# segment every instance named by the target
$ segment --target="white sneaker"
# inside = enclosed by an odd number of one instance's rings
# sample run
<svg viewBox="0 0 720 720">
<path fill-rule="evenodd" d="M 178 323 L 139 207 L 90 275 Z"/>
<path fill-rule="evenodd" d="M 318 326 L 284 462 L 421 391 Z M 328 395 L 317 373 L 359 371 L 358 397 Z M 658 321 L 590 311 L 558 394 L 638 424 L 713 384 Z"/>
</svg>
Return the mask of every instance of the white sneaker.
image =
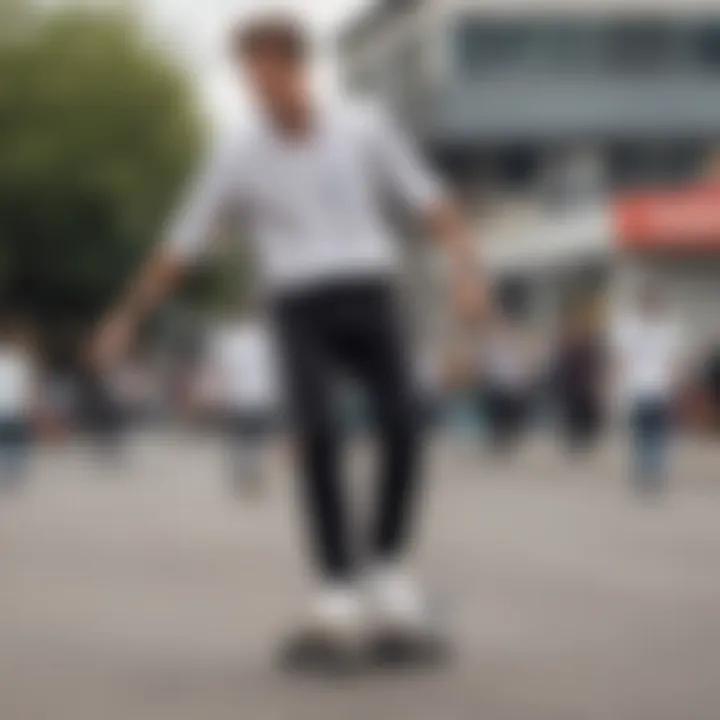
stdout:
<svg viewBox="0 0 720 720">
<path fill-rule="evenodd" d="M 362 599 L 360 594 L 352 585 L 335 584 L 322 587 L 311 603 L 309 617 L 310 626 L 321 633 L 327 632 L 329 636 L 341 639 L 356 636 L 360 633 L 364 616 Z"/>
<path fill-rule="evenodd" d="M 328 671 L 334 673 L 351 670 L 355 666 L 361 642 L 364 614 L 360 595 L 352 586 L 338 585 L 329 585 L 320 590 L 311 603 L 309 612 L 300 630 L 293 633 L 282 649 L 281 662 L 284 668 L 293 671 Z"/>
<path fill-rule="evenodd" d="M 428 622 L 428 608 L 425 599 L 409 573 L 397 566 L 385 565 L 375 568 L 368 578 L 366 599 L 375 624 L 380 627 L 408 631 L 424 630 Z"/>
<path fill-rule="evenodd" d="M 425 597 L 408 573 L 397 567 L 386 566 L 375 569 L 368 579 L 366 599 L 372 611 L 373 630 L 369 647 L 369 658 L 376 667 L 429 667 L 444 663 L 452 655 L 452 646 L 447 629 L 438 620 Z"/>
</svg>

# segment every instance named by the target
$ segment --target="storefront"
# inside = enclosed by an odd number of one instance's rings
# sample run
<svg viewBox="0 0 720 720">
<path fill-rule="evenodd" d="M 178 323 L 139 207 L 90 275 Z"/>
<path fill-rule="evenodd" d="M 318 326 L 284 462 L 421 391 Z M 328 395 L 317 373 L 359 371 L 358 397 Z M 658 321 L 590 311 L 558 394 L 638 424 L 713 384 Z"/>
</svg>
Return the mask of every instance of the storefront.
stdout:
<svg viewBox="0 0 720 720">
<path fill-rule="evenodd" d="M 507 313 L 550 336 L 569 309 L 581 302 L 602 302 L 606 299 L 614 271 L 614 249 L 612 229 L 607 208 L 599 205 L 578 209 L 574 212 L 543 216 L 522 232 L 509 235 L 494 235 L 481 232 L 483 261 L 492 275 L 499 302 Z"/>
<path fill-rule="evenodd" d="M 710 184 L 681 190 L 639 194 L 622 198 L 614 206 L 615 237 L 621 260 L 617 266 L 618 303 L 626 303 L 642 284 L 650 283 L 664 294 L 672 312 L 682 325 L 687 344 L 682 408 L 685 424 L 699 429 L 717 432 L 720 427 L 720 408 L 718 404 L 718 369 L 720 365 L 720 184 Z"/>
<path fill-rule="evenodd" d="M 694 353 L 702 353 L 704 347 L 720 338 L 720 183 L 678 190 L 640 193 L 619 198 L 613 209 L 616 246 L 621 254 L 618 270 L 618 290 L 620 298 L 624 299 L 644 283 L 653 283 L 663 292 L 672 308 L 686 328 L 689 343 Z"/>
</svg>

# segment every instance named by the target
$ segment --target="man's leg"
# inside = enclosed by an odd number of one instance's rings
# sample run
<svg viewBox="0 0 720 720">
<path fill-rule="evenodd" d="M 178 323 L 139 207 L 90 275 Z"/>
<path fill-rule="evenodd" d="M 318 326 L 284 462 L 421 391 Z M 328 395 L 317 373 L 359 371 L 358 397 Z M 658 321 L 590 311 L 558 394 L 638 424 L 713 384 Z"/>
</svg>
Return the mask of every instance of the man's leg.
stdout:
<svg viewBox="0 0 720 720">
<path fill-rule="evenodd" d="M 312 601 L 306 623 L 290 640 L 283 653 L 283 663 L 291 670 L 341 670 L 355 664 L 362 617 L 361 601 L 355 585 L 346 506 L 340 474 L 341 437 L 334 411 L 332 345 L 322 315 L 327 308 L 324 302 L 289 303 L 280 309 L 279 318 L 288 388 L 293 416 L 304 509 L 310 532 L 310 543 L 320 582 Z"/>
<path fill-rule="evenodd" d="M 379 380 L 385 391 L 377 395 L 378 426 L 382 451 L 382 466 L 379 491 L 378 516 L 373 541 L 373 548 L 376 558 L 389 563 L 402 559 L 412 536 L 415 503 L 419 481 L 420 441 L 419 409 L 415 397 L 403 372 L 388 366 L 390 374 Z"/>
<path fill-rule="evenodd" d="M 378 493 L 377 514 L 372 532 L 370 551 L 374 562 L 381 563 L 394 563 L 403 559 L 412 535 L 415 502 L 419 483 L 422 419 L 420 398 L 412 373 L 405 346 L 404 337 L 392 291 L 379 285 L 375 291 L 367 291 L 362 297 L 362 305 L 359 312 L 354 314 L 339 345 L 339 350 L 343 364 L 361 383 L 368 392 L 374 412 L 381 453 L 380 478 Z"/>
<path fill-rule="evenodd" d="M 371 646 L 371 658 L 380 665 L 434 664 L 443 660 L 449 649 L 448 640 L 405 564 L 413 535 L 421 477 L 422 424 L 419 396 L 407 356 L 403 334 L 390 291 L 369 293 L 343 346 L 345 364 L 368 390 L 375 410 L 381 457 L 377 512 L 370 539 L 371 564 L 366 587 L 374 628 Z"/>
<path fill-rule="evenodd" d="M 316 565 L 322 578 L 330 582 L 347 582 L 352 572 L 352 564 L 345 504 L 340 477 L 340 462 L 341 438 L 334 410 L 331 362 L 321 328 L 308 308 L 290 303 L 280 313 L 281 335 L 294 430 L 296 437 L 304 507 L 309 527 L 311 548 Z"/>
</svg>

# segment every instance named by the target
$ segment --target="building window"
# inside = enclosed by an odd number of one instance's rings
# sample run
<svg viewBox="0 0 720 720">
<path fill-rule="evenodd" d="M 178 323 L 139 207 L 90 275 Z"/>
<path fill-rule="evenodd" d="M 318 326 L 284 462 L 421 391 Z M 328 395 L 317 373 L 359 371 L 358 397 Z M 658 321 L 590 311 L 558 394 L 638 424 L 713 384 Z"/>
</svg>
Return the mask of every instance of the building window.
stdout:
<svg viewBox="0 0 720 720">
<path fill-rule="evenodd" d="M 517 193 L 525 193 L 533 191 L 537 186 L 541 178 L 542 162 L 542 154 L 540 148 L 534 147 L 517 146 L 504 149 L 496 154 L 495 177 L 498 185 L 507 191 Z"/>
<path fill-rule="evenodd" d="M 688 64 L 688 26 L 677 22 L 646 19 L 600 20 L 528 20 L 524 21 L 481 19 L 465 17 L 459 20 L 455 41 L 460 73 L 472 76 L 495 73 L 534 72 L 571 75 L 585 72 L 598 75 L 632 73 L 652 74 L 680 69 Z M 720 66 L 720 28 L 705 24 L 697 40 L 704 64 Z"/>
<path fill-rule="evenodd" d="M 679 64 L 682 34 L 669 24 L 658 22 L 634 21 L 624 21 L 611 24 L 607 31 L 607 63 L 611 70 L 624 73 L 665 71 Z"/>
<path fill-rule="evenodd" d="M 720 24 L 713 24 L 707 23 L 696 30 L 693 34 L 693 45 L 695 57 L 702 68 L 714 72 L 720 72 Z"/>
<path fill-rule="evenodd" d="M 502 22 L 465 20 L 458 26 L 457 41 L 457 48 L 459 64 L 463 74 L 476 75 L 487 72 L 502 71 L 515 68 L 527 68 L 533 66 L 537 37 L 532 25 Z"/>
<path fill-rule="evenodd" d="M 629 143 L 616 144 L 610 151 L 610 160 L 612 184 L 615 189 L 655 186 L 676 186 L 697 181 L 701 176 L 703 161 L 708 155 L 708 149 L 700 143 L 671 143 L 649 144 L 639 142 Z"/>
<path fill-rule="evenodd" d="M 571 21 L 554 23 L 548 26 L 543 34 L 542 61 L 551 72 L 572 73 L 577 74 L 596 71 L 601 64 L 602 46 L 602 35 L 597 25 Z"/>
</svg>

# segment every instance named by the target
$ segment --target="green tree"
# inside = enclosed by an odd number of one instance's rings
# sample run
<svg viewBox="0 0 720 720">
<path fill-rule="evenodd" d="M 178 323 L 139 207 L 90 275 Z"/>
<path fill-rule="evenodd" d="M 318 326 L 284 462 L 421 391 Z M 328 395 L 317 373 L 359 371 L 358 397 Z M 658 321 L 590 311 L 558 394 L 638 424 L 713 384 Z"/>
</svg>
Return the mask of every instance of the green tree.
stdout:
<svg viewBox="0 0 720 720">
<path fill-rule="evenodd" d="M 202 127 L 191 82 L 180 66 L 151 43 L 130 12 L 69 9 L 31 13 L 16 0 L 4 0 L 0 26 L 14 30 L 0 34 L 0 301 L 46 323 L 71 319 L 88 323 L 103 311 L 161 231 L 166 215 L 197 160 L 202 140 Z"/>
</svg>

